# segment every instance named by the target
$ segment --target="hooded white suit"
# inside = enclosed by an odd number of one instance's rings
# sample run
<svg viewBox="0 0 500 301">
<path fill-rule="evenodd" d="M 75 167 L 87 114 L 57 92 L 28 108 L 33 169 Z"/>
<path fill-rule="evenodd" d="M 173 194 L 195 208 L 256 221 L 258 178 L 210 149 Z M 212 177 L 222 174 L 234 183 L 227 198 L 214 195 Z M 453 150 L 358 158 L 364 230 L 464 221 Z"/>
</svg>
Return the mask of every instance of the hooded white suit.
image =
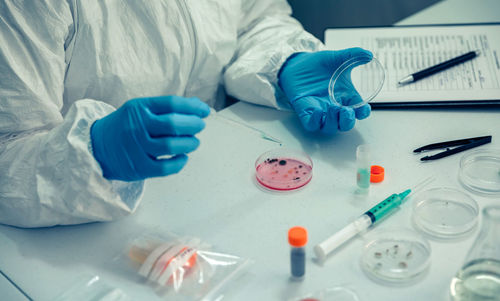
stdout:
<svg viewBox="0 0 500 301">
<path fill-rule="evenodd" d="M 110 0 L 104 1 L 52 0 L 0 0 L 0 223 L 26 227 L 46 226 L 111 220 L 131 213 L 137 207 L 142 194 L 143 182 L 110 181 L 102 177 L 100 166 L 91 153 L 89 128 L 94 121 L 107 115 L 131 98 L 164 95 L 196 96 L 218 109 L 224 106 L 224 91 L 239 99 L 276 108 L 286 106 L 282 92 L 277 87 L 277 72 L 288 56 L 296 51 L 315 51 L 322 47 L 319 41 L 304 31 L 298 22 L 290 17 L 290 9 L 285 0 Z"/>
</svg>

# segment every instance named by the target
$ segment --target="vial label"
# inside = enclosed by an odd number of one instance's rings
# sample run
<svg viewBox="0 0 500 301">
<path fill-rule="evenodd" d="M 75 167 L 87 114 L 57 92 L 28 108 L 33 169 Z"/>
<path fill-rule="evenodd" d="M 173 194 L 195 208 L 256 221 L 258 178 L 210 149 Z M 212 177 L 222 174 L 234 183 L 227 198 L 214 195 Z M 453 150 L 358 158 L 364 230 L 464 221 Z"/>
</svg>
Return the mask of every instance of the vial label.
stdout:
<svg viewBox="0 0 500 301">
<path fill-rule="evenodd" d="M 357 186 L 360 188 L 364 189 L 368 189 L 370 185 L 370 171 L 367 169 L 361 168 L 357 170 Z"/>
<path fill-rule="evenodd" d="M 300 278 L 304 276 L 305 272 L 305 250 L 302 248 L 293 248 L 291 251 L 291 273 L 293 277 Z"/>
</svg>

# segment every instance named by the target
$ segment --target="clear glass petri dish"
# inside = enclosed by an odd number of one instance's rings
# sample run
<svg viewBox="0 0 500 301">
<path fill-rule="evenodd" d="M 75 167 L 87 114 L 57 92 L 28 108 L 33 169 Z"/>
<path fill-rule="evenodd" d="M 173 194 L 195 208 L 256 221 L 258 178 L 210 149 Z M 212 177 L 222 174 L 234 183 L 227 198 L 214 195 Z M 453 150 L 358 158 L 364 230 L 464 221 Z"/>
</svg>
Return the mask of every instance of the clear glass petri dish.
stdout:
<svg viewBox="0 0 500 301">
<path fill-rule="evenodd" d="M 434 237 L 443 239 L 460 237 L 472 233 L 472 229 L 477 225 L 479 210 L 478 204 L 472 197 L 465 193 L 452 188 L 434 188 L 419 193 L 414 197 L 413 214 L 412 220 L 415 227 L 424 233 Z"/>
<path fill-rule="evenodd" d="M 500 195 L 500 149 L 482 149 L 470 152 L 464 155 L 461 159 L 458 177 L 461 184 L 467 189 L 475 193 L 486 196 L 496 196 Z"/>
<path fill-rule="evenodd" d="M 429 243 L 423 236 L 416 232 L 409 229 L 401 228 L 395 229 L 383 229 L 375 231 L 367 235 L 360 260 L 360 264 L 364 272 L 372 279 L 383 283 L 394 284 L 406 283 L 416 281 L 426 271 L 430 264 L 431 249 Z"/>
<path fill-rule="evenodd" d="M 335 70 L 330 80 L 328 89 L 330 101 L 335 104 L 355 109 L 366 104 L 376 97 L 382 88 L 385 80 L 385 71 L 383 66 L 375 57 L 371 58 L 366 56 L 357 56 L 350 59 L 345 62 Z"/>
<path fill-rule="evenodd" d="M 348 288 L 341 286 L 337 286 L 328 288 L 318 292 L 297 298 L 289 299 L 289 301 L 348 301 L 358 301 L 360 300 L 356 292 Z"/>
<path fill-rule="evenodd" d="M 277 148 L 264 153 L 258 157 L 255 163 L 255 174 L 257 182 L 264 188 L 279 191 L 288 191 L 297 189 L 302 187 L 309 183 L 312 177 L 313 164 L 311 159 L 308 155 L 301 151 L 284 148 Z"/>
</svg>

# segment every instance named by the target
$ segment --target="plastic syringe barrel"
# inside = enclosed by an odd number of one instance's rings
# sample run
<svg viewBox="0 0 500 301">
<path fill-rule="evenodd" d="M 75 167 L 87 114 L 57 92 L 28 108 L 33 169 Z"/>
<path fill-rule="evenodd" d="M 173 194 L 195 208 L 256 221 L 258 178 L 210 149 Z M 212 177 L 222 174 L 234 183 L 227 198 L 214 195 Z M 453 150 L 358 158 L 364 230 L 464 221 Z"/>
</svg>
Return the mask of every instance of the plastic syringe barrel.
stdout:
<svg viewBox="0 0 500 301">
<path fill-rule="evenodd" d="M 366 230 L 372 223 L 371 218 L 367 215 L 363 214 L 363 215 L 359 217 L 353 222 L 348 225 L 338 232 L 328 238 L 324 241 L 314 247 L 314 251 L 319 260 L 324 260 L 328 254 L 360 232 Z"/>
<path fill-rule="evenodd" d="M 375 223 L 384 217 L 388 215 L 398 208 L 405 199 L 406 197 L 412 190 L 409 189 L 399 194 L 393 194 L 370 209 L 364 213 L 371 218 L 372 223 Z"/>
</svg>

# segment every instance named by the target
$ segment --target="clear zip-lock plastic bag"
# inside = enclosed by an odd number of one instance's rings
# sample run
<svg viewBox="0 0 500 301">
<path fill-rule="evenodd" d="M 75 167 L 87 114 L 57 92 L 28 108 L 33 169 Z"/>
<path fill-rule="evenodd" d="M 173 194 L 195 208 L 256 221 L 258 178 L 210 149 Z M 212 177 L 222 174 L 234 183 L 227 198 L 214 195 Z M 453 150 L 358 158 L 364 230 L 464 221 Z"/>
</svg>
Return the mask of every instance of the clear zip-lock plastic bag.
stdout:
<svg viewBox="0 0 500 301">
<path fill-rule="evenodd" d="M 131 301 L 133 300 L 120 289 L 112 286 L 105 282 L 97 275 L 86 275 L 78 277 L 71 287 L 67 288 L 54 299 L 52 301 L 124 301 Z"/>
<path fill-rule="evenodd" d="M 152 287 L 159 296 L 174 298 L 178 300 L 216 300 L 220 296 L 225 285 L 241 273 L 248 265 L 250 261 L 234 255 L 213 251 L 210 245 L 203 242 L 199 238 L 179 237 L 172 234 L 166 235 L 149 235 L 137 238 L 131 242 L 126 255 L 129 261 L 140 276 Z"/>
</svg>

